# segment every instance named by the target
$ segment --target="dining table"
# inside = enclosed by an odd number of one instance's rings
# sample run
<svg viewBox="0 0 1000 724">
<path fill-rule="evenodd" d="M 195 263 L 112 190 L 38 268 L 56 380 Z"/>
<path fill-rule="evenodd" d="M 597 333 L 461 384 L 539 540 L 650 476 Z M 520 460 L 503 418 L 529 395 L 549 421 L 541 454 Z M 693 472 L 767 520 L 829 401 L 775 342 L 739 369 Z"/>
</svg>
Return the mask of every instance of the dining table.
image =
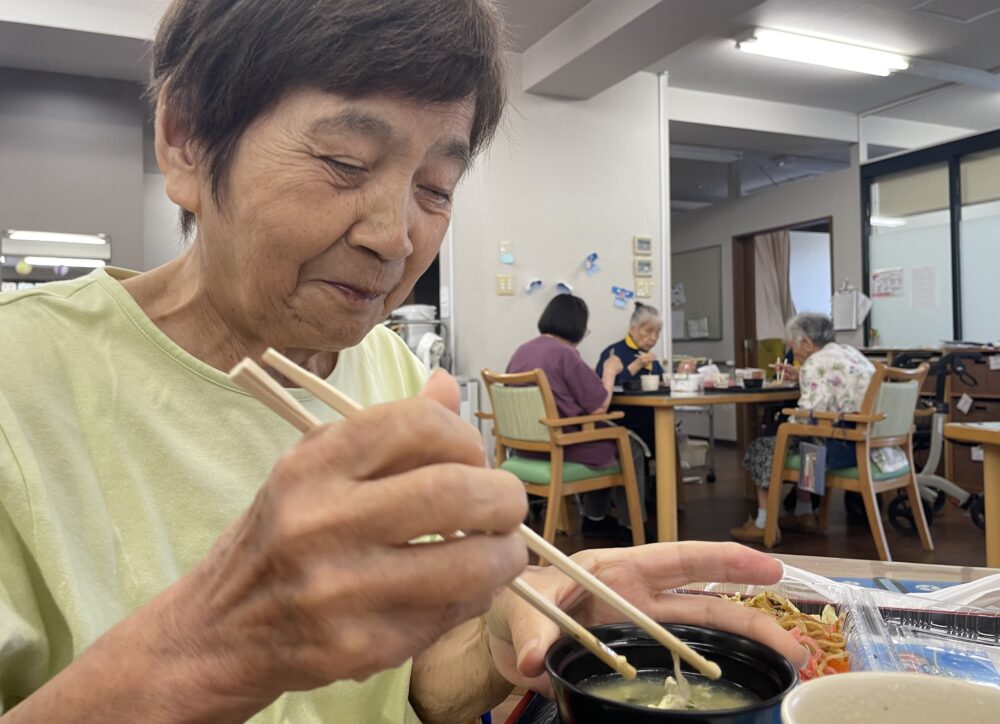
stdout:
<svg viewBox="0 0 1000 724">
<path fill-rule="evenodd" d="M 628 406 L 652 408 L 654 421 L 656 488 L 657 541 L 678 541 L 678 486 L 681 482 L 676 472 L 678 467 L 675 424 L 675 412 L 677 407 L 701 407 L 717 405 L 735 405 L 792 402 L 799 398 L 798 385 L 781 385 L 754 389 L 739 387 L 721 389 L 711 388 L 699 393 L 671 393 L 668 388 L 648 392 L 640 391 L 623 391 L 612 395 L 611 405 L 622 407 Z"/>
<path fill-rule="evenodd" d="M 985 524 L 986 561 L 988 567 L 1000 567 L 1000 422 L 979 422 L 977 423 L 947 423 L 944 428 L 944 436 L 948 441 L 983 446 L 983 487 Z"/>
</svg>

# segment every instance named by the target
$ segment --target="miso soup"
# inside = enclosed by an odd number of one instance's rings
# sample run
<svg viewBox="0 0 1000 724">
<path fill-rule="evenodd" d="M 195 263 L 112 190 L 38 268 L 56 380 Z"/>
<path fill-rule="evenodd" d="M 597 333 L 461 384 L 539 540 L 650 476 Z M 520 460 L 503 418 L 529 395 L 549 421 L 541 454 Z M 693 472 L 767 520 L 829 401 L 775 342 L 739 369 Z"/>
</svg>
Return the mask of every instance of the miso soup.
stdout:
<svg viewBox="0 0 1000 724">
<path fill-rule="evenodd" d="M 578 684 L 579 688 L 598 697 L 622 703 L 655 708 L 669 708 L 659 705 L 668 691 L 664 684 L 666 676 L 672 675 L 672 670 L 641 670 L 635 680 L 627 680 L 616 674 L 603 674 L 587 678 Z M 690 684 L 691 697 L 685 709 L 706 711 L 738 708 L 754 704 L 761 700 L 757 695 L 736 684 L 724 680 L 712 681 L 698 675 L 685 673 L 685 677 Z"/>
</svg>

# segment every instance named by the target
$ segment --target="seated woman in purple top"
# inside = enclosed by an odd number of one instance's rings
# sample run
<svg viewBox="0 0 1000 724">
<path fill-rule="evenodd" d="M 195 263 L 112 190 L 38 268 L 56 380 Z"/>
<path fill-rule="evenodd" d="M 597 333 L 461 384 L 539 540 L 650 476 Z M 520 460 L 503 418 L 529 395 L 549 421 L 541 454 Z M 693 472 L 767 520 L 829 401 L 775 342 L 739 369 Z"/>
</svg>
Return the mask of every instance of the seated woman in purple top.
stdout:
<svg viewBox="0 0 1000 724">
<path fill-rule="evenodd" d="M 522 345 L 516 350 L 507 367 L 508 374 L 542 369 L 548 379 L 560 416 L 567 417 L 602 413 L 607 411 L 616 375 L 622 370 L 621 360 L 613 354 L 604 363 L 603 374 L 600 378 L 580 355 L 576 347 L 586 334 L 589 313 L 585 302 L 580 297 L 564 294 L 551 299 L 537 323 L 540 336 Z M 632 540 L 627 528 L 628 516 L 624 488 L 618 487 L 583 494 L 584 518 L 582 529 L 584 536 Z M 611 440 L 574 445 L 566 449 L 565 460 L 597 468 L 605 468 L 617 464 L 617 446 Z M 640 499 L 644 491 L 642 451 L 633 449 Z M 613 495 L 617 511 L 617 523 L 609 514 Z"/>
</svg>

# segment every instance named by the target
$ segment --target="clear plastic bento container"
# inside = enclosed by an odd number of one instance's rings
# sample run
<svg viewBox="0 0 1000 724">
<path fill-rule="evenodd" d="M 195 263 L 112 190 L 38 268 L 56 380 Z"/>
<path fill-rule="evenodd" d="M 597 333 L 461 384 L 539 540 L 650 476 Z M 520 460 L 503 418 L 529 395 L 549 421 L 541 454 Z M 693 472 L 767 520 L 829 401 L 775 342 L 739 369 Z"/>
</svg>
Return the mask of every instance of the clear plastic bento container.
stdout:
<svg viewBox="0 0 1000 724">
<path fill-rule="evenodd" d="M 710 583 L 688 586 L 677 593 L 750 597 L 767 590 L 789 599 L 802 613 L 819 614 L 828 603 L 844 618 L 843 628 L 851 671 L 916 672 L 952 677 L 1000 687 L 1000 612 L 900 594 L 872 590 L 835 582 L 786 566 L 786 576 L 777 584 L 761 586 Z"/>
</svg>

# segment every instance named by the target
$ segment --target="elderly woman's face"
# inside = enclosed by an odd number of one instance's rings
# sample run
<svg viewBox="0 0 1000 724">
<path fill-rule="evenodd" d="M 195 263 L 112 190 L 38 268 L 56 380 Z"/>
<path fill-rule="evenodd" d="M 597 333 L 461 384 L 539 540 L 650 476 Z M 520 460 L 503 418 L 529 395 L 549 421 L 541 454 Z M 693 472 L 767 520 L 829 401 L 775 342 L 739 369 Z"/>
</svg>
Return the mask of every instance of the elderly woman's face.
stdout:
<svg viewBox="0 0 1000 724">
<path fill-rule="evenodd" d="M 639 325 L 630 327 L 630 335 L 632 339 L 640 349 L 647 351 L 651 349 L 658 341 L 662 327 L 662 323 L 648 322 Z"/>
<path fill-rule="evenodd" d="M 468 162 L 473 101 L 433 104 L 383 96 L 349 99 L 321 91 L 304 90 L 293 93 L 249 127 L 237 147 L 221 209 L 208 201 L 207 179 L 201 181 L 197 250 L 219 288 L 213 291 L 216 306 L 267 343 L 289 347 L 336 351 L 353 345 L 403 301 L 437 253 L 450 220 L 452 196 Z"/>
<path fill-rule="evenodd" d="M 805 337 L 800 339 L 791 341 L 790 343 L 795 359 L 801 362 L 805 360 L 819 349 L 811 339 Z"/>
</svg>

